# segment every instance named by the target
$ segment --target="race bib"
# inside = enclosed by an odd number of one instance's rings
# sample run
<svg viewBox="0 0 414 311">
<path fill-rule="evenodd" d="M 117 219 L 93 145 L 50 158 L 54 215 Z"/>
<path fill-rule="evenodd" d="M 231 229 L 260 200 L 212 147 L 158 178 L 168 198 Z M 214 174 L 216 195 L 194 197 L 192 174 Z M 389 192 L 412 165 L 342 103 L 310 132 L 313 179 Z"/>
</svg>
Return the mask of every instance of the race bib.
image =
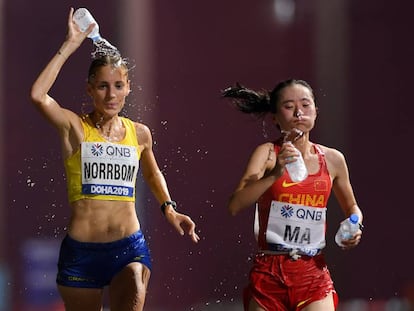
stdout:
<svg viewBox="0 0 414 311">
<path fill-rule="evenodd" d="M 269 216 L 266 236 L 267 242 L 273 245 L 274 250 L 283 251 L 293 249 L 300 249 L 304 254 L 314 255 L 325 246 L 325 234 L 326 212 L 326 208 L 318 208 L 276 201 L 272 201 Z"/>
<path fill-rule="evenodd" d="M 139 166 L 137 151 L 136 147 L 104 142 L 84 142 L 81 144 L 82 186 L 82 194 L 121 196 L 133 198 L 137 173 Z"/>
</svg>

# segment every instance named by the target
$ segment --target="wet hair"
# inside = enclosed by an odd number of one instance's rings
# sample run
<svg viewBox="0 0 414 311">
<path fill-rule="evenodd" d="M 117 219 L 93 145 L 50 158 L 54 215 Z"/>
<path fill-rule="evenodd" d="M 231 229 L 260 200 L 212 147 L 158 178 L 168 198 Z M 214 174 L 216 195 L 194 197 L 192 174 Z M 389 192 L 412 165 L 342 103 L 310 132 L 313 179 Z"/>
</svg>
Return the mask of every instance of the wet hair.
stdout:
<svg viewBox="0 0 414 311">
<path fill-rule="evenodd" d="M 88 72 L 88 77 L 87 81 L 90 83 L 94 81 L 92 80 L 94 79 L 99 68 L 109 65 L 113 67 L 114 68 L 124 68 L 127 75 L 129 70 L 126 60 L 124 59 L 119 55 L 101 55 L 98 57 L 94 58 L 90 65 Z"/>
<path fill-rule="evenodd" d="M 227 88 L 222 91 L 222 96 L 226 98 L 231 98 L 233 103 L 237 109 L 244 113 L 254 114 L 261 117 L 269 113 L 277 113 L 277 105 L 279 101 L 282 90 L 289 86 L 296 85 L 301 85 L 309 89 L 314 100 L 313 90 L 311 87 L 306 81 L 297 79 L 290 79 L 279 82 L 271 91 L 263 90 L 256 91 L 245 87 L 238 83 L 233 86 Z"/>
</svg>

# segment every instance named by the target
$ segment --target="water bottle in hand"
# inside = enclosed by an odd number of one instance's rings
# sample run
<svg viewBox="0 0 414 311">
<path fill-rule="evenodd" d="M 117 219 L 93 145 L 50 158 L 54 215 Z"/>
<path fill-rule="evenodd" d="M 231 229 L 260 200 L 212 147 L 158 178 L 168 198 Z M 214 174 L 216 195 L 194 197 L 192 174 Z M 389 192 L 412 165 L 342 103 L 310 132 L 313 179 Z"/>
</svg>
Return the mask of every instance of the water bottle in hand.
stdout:
<svg viewBox="0 0 414 311">
<path fill-rule="evenodd" d="M 91 32 L 87 35 L 93 42 L 96 50 L 92 54 L 92 58 L 96 58 L 100 57 L 104 55 L 111 56 L 119 56 L 120 58 L 120 53 L 116 47 L 112 45 L 109 41 L 102 37 L 99 32 L 99 26 L 98 24 L 90 12 L 85 8 L 78 8 L 73 15 L 73 20 L 79 27 L 82 32 L 85 32 L 88 28 L 90 24 L 95 24 L 95 26 Z"/>
<path fill-rule="evenodd" d="M 285 167 L 288 172 L 290 177 L 293 182 L 298 182 L 302 181 L 307 178 L 308 174 L 308 172 L 301 153 L 298 149 L 295 148 L 298 154 L 297 158 L 296 156 L 296 161 L 285 164 Z"/>
<path fill-rule="evenodd" d="M 357 233 L 360 227 L 359 224 L 359 218 L 357 214 L 353 214 L 348 218 L 346 219 L 341 222 L 338 230 L 335 236 L 335 242 L 339 245 L 337 246 L 343 247 L 342 241 L 350 239 Z"/>
<path fill-rule="evenodd" d="M 299 156 L 296 157 L 296 161 L 285 164 L 285 167 L 288 172 L 290 177 L 293 182 L 298 182 L 302 181 L 307 178 L 308 172 L 301 153 L 296 147 L 294 147 Z M 303 132 L 295 128 L 290 131 L 282 131 L 282 134 L 284 134 L 284 143 L 290 143 L 293 147 L 293 142 L 294 142 L 303 136 Z"/>
<path fill-rule="evenodd" d="M 88 34 L 89 39 L 90 37 L 95 43 L 95 41 L 99 41 L 101 38 L 99 31 L 99 26 L 98 24 L 90 12 L 85 8 L 79 8 L 74 12 L 73 17 L 74 22 L 79 26 L 79 27 L 82 32 L 85 32 L 88 28 L 90 24 L 95 24 L 95 26 L 92 31 L 92 32 Z"/>
</svg>

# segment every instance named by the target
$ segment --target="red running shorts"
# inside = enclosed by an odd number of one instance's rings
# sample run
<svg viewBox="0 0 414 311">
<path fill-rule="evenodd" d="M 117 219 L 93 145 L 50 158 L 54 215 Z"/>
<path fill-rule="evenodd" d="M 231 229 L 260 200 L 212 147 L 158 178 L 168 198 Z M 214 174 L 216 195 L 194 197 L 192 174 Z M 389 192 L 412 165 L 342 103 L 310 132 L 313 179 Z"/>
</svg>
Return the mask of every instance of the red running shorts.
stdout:
<svg viewBox="0 0 414 311">
<path fill-rule="evenodd" d="M 249 285 L 244 291 L 244 309 L 247 310 L 251 299 L 254 299 L 261 307 L 267 311 L 298 311 L 315 301 L 321 300 L 331 293 L 333 294 L 334 304 L 336 309 L 338 302 L 338 297 L 336 292 L 328 269 L 322 254 L 313 257 L 305 256 L 301 256 L 298 260 L 294 260 L 288 255 L 259 254 L 255 257 L 253 266 L 250 272 L 249 279 Z"/>
</svg>

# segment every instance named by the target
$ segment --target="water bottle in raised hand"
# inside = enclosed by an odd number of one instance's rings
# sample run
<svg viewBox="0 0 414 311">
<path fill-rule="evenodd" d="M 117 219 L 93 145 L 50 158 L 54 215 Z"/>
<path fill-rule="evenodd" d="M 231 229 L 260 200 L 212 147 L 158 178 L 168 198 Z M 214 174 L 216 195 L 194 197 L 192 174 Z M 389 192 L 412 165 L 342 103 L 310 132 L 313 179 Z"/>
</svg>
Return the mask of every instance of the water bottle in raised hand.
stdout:
<svg viewBox="0 0 414 311">
<path fill-rule="evenodd" d="M 74 22 L 79 26 L 79 27 L 82 32 L 85 32 L 88 28 L 90 24 L 95 24 L 95 26 L 92 31 L 92 32 L 88 34 L 88 37 L 92 39 L 94 42 L 98 41 L 102 39 L 99 32 L 99 26 L 98 24 L 90 12 L 85 8 L 79 8 L 74 12 L 73 17 Z"/>
<path fill-rule="evenodd" d="M 95 24 L 95 26 L 91 32 L 87 36 L 94 42 L 95 50 L 92 54 L 92 58 L 96 58 L 104 55 L 113 56 L 120 56 L 118 49 L 101 36 L 99 30 L 100 29 L 98 24 L 90 12 L 85 8 L 78 8 L 73 15 L 73 20 L 79 27 L 82 32 L 85 32 L 91 24 Z"/>
</svg>

